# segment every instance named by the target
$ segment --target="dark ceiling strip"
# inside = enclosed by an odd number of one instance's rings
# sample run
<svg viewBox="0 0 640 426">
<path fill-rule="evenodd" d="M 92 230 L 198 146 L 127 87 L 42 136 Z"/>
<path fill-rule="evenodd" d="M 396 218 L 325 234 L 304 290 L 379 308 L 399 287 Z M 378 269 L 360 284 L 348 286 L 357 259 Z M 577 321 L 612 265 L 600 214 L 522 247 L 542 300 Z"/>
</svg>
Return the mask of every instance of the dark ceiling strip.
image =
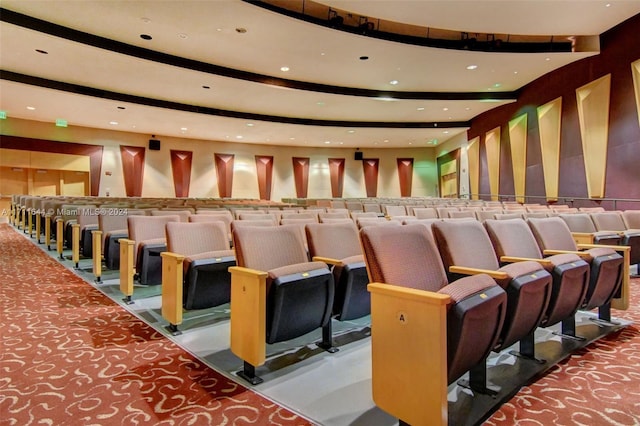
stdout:
<svg viewBox="0 0 640 426">
<path fill-rule="evenodd" d="M 39 77 L 22 74 L 4 70 L 0 70 L 0 79 L 82 95 L 123 102 L 208 115 L 242 119 L 283 123 L 288 124 L 322 126 L 368 128 L 459 128 L 470 127 L 470 121 L 432 122 L 392 122 L 324 120 L 267 115 L 211 108 L 127 94 L 103 90 L 75 84 L 46 79 Z"/>
<path fill-rule="evenodd" d="M 424 28 L 425 37 L 387 32 L 360 26 L 347 25 L 342 22 L 344 17 L 340 17 L 336 11 L 337 20 L 323 19 L 283 7 L 261 0 L 241 0 L 247 3 L 281 14 L 318 25 L 350 33 L 399 43 L 453 50 L 494 52 L 501 53 L 518 53 L 571 52 L 573 47 L 571 42 L 561 41 L 553 41 L 553 36 L 548 36 L 550 41 L 540 42 L 513 42 L 502 40 L 490 39 L 491 34 L 482 34 L 487 40 L 483 41 L 473 37 L 466 39 L 462 38 L 456 40 L 428 37 L 428 28 Z M 371 17 L 366 17 L 365 24 L 373 24 L 379 18 Z M 328 6 L 328 10 L 334 10 Z"/>
<path fill-rule="evenodd" d="M 301 90 L 352 96 L 384 98 L 423 100 L 517 100 L 518 91 L 506 92 L 427 92 L 405 91 L 382 91 L 358 88 L 329 85 L 285 79 L 233 69 L 160 52 L 120 42 L 69 28 L 6 9 L 0 7 L 0 21 L 83 44 L 138 58 L 201 72 L 237 79 Z"/>
</svg>

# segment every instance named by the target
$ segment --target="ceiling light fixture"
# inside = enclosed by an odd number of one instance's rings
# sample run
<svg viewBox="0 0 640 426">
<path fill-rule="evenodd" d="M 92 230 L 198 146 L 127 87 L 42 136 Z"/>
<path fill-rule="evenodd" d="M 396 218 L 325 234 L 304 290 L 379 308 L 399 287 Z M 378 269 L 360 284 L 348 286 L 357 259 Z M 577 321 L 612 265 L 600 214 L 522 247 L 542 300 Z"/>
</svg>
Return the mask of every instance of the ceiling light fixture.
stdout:
<svg viewBox="0 0 640 426">
<path fill-rule="evenodd" d="M 48 52 L 44 50 L 40 49 L 35 49 L 36 52 L 43 54 L 46 54 L 44 55 L 48 54 Z"/>
<path fill-rule="evenodd" d="M 183 131 L 183 132 L 188 130 L 188 128 L 186 127 L 181 127 L 180 130 Z"/>
<path fill-rule="evenodd" d="M 188 38 L 187 34 L 181 33 L 180 34 L 179 32 L 178 37 L 182 39 L 186 39 Z"/>
<path fill-rule="evenodd" d="M 240 27 L 235 29 L 237 33 L 243 34 L 247 32 L 247 29 L 245 28 Z"/>
<path fill-rule="evenodd" d="M 392 85 L 396 85 L 400 82 L 397 80 L 392 80 L 388 83 Z"/>
<path fill-rule="evenodd" d="M 423 111 L 426 109 L 423 107 L 419 107 L 418 106 L 417 111 Z"/>
<path fill-rule="evenodd" d="M 109 124 L 112 125 L 118 125 L 118 122 L 116 121 L 110 121 Z"/>
<path fill-rule="evenodd" d="M 25 108 L 32 111 L 36 109 L 36 108 L 32 106 L 28 106 Z"/>
<path fill-rule="evenodd" d="M 252 123 L 247 123 L 246 125 L 249 127 L 253 127 L 255 125 Z"/>
<path fill-rule="evenodd" d="M 152 40 L 152 36 L 147 34 L 141 34 L 140 37 L 141 38 L 148 41 L 148 40 Z"/>
<path fill-rule="evenodd" d="M 243 136 L 242 135 L 238 135 L 237 134 L 236 139 L 243 139 Z"/>
<path fill-rule="evenodd" d="M 279 69 L 284 72 L 288 72 L 290 69 L 290 68 L 286 66 L 283 66 Z"/>
<path fill-rule="evenodd" d="M 369 59 L 369 56 L 360 56 L 359 59 L 363 61 L 365 61 Z"/>
<path fill-rule="evenodd" d="M 478 65 L 472 64 L 466 67 L 467 70 L 474 70 L 478 68 Z"/>
<path fill-rule="evenodd" d="M 443 111 L 447 111 L 450 109 L 448 107 L 444 107 L 443 110 Z"/>
<path fill-rule="evenodd" d="M 205 89 L 210 89 L 210 86 L 207 85 L 203 85 L 202 88 Z"/>
</svg>

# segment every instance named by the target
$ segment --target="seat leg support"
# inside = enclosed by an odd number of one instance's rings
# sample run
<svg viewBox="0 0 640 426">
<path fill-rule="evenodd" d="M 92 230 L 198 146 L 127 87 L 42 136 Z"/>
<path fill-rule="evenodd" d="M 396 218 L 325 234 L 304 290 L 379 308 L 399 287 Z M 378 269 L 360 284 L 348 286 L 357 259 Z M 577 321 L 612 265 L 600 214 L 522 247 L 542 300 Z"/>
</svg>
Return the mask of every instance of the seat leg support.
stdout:
<svg viewBox="0 0 640 426">
<path fill-rule="evenodd" d="M 519 341 L 520 352 L 513 350 L 509 352 L 510 354 L 520 358 L 534 361 L 540 364 L 545 364 L 546 360 L 535 357 L 535 330 L 527 335 Z"/>
<path fill-rule="evenodd" d="M 487 378 L 487 373 L 486 358 L 484 360 L 472 368 L 469 372 L 469 380 L 462 379 L 457 382 L 458 385 L 471 390 L 475 393 L 491 396 L 493 398 L 495 398 L 500 390 L 499 387 L 488 385 Z"/>
<path fill-rule="evenodd" d="M 552 334 L 565 338 L 577 341 L 586 341 L 585 337 L 577 336 L 576 334 L 576 330 L 575 315 L 573 315 L 568 318 L 562 321 L 561 333 L 555 332 Z"/>
<path fill-rule="evenodd" d="M 178 329 L 178 325 L 174 324 L 170 324 L 165 327 L 165 329 L 168 331 L 174 336 L 177 336 L 182 334 L 181 330 Z"/>
<path fill-rule="evenodd" d="M 612 321 L 611 316 L 611 303 L 606 303 L 608 304 L 603 305 L 598 308 L 599 312 L 598 318 L 590 318 L 590 320 L 600 326 L 618 326 L 622 324 L 620 322 Z"/>
<path fill-rule="evenodd" d="M 237 375 L 242 378 L 248 382 L 252 385 L 257 385 L 263 383 L 263 379 L 255 375 L 255 366 L 245 361 L 244 360 L 243 370 L 237 372 Z"/>
<path fill-rule="evenodd" d="M 332 331 L 332 323 L 331 318 L 326 325 L 322 327 L 322 342 L 316 345 L 321 348 L 330 353 L 334 353 L 340 350 L 337 347 L 333 346 Z"/>
</svg>

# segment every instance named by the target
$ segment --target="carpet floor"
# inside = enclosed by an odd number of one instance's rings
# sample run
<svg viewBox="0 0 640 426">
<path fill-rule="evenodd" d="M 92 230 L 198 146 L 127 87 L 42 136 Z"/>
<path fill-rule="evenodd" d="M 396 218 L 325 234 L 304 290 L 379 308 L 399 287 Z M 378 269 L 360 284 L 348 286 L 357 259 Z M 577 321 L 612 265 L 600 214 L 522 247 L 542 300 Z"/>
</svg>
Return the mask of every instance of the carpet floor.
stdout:
<svg viewBox="0 0 640 426">
<path fill-rule="evenodd" d="M 7 224 L 0 225 L 0 424 L 21 426 L 34 424 L 67 425 L 309 425 L 308 421 L 218 373 L 137 318 L 37 248 Z"/>
</svg>

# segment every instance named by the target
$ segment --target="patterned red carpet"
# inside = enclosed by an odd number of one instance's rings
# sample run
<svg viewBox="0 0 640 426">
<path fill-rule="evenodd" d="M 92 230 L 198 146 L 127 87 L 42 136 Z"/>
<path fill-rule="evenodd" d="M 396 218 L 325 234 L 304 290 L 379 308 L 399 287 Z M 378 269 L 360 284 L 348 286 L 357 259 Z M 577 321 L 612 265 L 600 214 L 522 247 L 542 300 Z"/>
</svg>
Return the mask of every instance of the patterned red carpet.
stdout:
<svg viewBox="0 0 640 426">
<path fill-rule="evenodd" d="M 640 425 L 640 278 L 631 280 L 631 298 L 630 309 L 626 311 L 612 311 L 613 316 L 634 321 L 635 324 L 598 341 L 575 353 L 569 358 L 555 366 L 543 377 L 530 386 L 523 387 L 517 395 L 501 407 L 485 424 L 494 425 L 546 426 L 551 425 Z"/>
<path fill-rule="evenodd" d="M 309 425 L 307 421 L 208 368 L 194 357 L 116 304 L 27 241 L 7 224 L 0 224 L 0 424 L 21 426 L 33 424 L 70 425 Z"/>
</svg>

